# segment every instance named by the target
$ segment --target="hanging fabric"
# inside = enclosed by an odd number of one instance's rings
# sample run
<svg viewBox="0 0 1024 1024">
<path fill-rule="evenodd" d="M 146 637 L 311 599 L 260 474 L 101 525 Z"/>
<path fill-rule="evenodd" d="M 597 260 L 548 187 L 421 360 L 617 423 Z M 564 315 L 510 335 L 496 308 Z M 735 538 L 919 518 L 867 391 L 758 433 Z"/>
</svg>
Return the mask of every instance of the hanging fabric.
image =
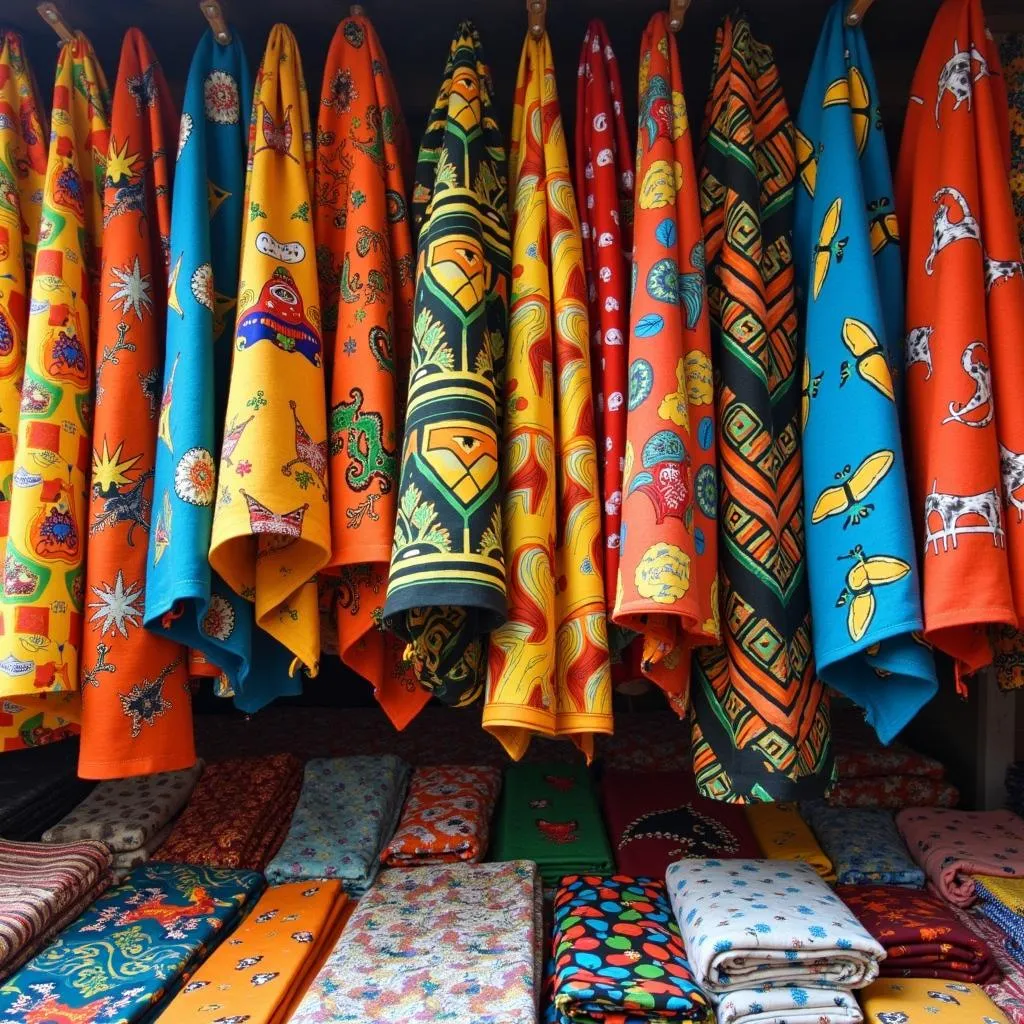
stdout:
<svg viewBox="0 0 1024 1024">
<path fill-rule="evenodd" d="M 1010 122 L 1010 184 L 1013 203 L 1021 244 L 1024 249 L 1024 31 L 1000 37 L 1000 55 L 1003 66 L 1003 76 L 1006 84 Z"/>
<path fill-rule="evenodd" d="M 1024 645 L 1017 631 L 1024 613 L 1024 411 L 1017 392 L 1024 373 L 1020 326 L 1024 321 L 1024 267 L 1008 182 L 1010 152 L 1006 89 L 995 44 L 987 31 L 980 0 L 946 0 L 938 11 L 914 77 L 901 148 L 897 179 L 897 207 L 908 236 L 906 333 L 907 425 L 913 450 L 911 489 L 921 536 L 925 638 L 954 659 L 958 688 L 964 689 L 963 677 L 992 662 L 994 639 L 999 686 L 1004 688 L 1024 685 Z"/>
<path fill-rule="evenodd" d="M 937 691 L 932 653 L 915 635 L 922 625 L 916 556 L 902 447 L 895 371 L 901 366 L 902 294 L 899 243 L 885 139 L 878 111 L 876 85 L 862 29 L 845 25 L 846 3 L 836 0 L 826 17 L 798 116 L 797 154 L 801 186 L 797 189 L 794 248 L 805 336 L 802 406 L 808 572 L 814 628 L 814 654 L 821 679 L 862 706 L 882 741 L 887 744 Z"/>
<path fill-rule="evenodd" d="M 633 259 L 634 292 L 631 310 L 629 379 L 619 578 L 614 621 L 643 634 L 642 671 L 664 690 L 680 717 L 689 707 L 690 657 L 695 646 L 717 643 L 720 639 L 717 575 L 717 495 L 712 367 L 704 272 L 704 245 L 679 54 L 665 12 L 658 12 L 648 23 L 641 45 L 639 92 L 640 107 Z"/>
<path fill-rule="evenodd" d="M 499 485 L 497 397 L 503 380 L 510 262 L 504 148 L 493 110 L 493 88 L 478 34 L 470 22 L 462 22 L 452 42 L 444 78 L 421 145 L 413 194 L 413 214 L 419 230 L 411 364 L 396 527 L 385 610 L 388 625 L 409 641 L 408 651 L 418 679 L 447 704 L 466 705 L 481 695 L 486 675 L 486 634 L 505 621 L 507 608 Z"/>
<path fill-rule="evenodd" d="M 291 29 L 281 23 L 272 28 L 255 85 L 243 210 L 241 264 L 233 357 L 209 563 L 238 594 L 254 603 L 257 623 L 294 655 L 292 675 L 274 675 L 261 664 L 246 680 L 243 707 L 252 711 L 278 696 L 302 692 L 298 668 L 315 675 L 319 660 L 319 614 L 315 574 L 330 557 L 330 519 L 328 503 L 326 413 L 320 315 L 311 206 L 313 154 L 307 95 L 300 54 Z M 172 309 L 185 298 L 179 275 L 172 267 Z M 173 530 L 169 515 L 156 529 Z M 163 406 L 173 402 L 173 393 L 165 390 Z"/>
<path fill-rule="evenodd" d="M 700 188 L 708 274 L 708 293 L 715 353 L 720 490 L 719 503 L 724 542 L 719 549 L 721 601 L 730 611 L 723 625 L 723 646 L 699 648 L 695 662 L 693 738 L 694 766 L 700 790 L 707 797 L 741 803 L 820 796 L 833 773 L 827 694 L 814 672 L 804 557 L 796 315 L 791 235 L 795 170 L 793 130 L 772 49 L 754 39 L 745 16 L 726 17 L 716 34 L 715 62 L 705 120 Z"/>
<path fill-rule="evenodd" d="M 103 209 L 104 233 L 95 352 L 92 471 L 89 505 L 88 559 L 85 571 L 86 619 L 81 663 L 82 729 L 79 775 L 88 778 L 114 778 L 187 768 L 195 762 L 186 648 L 142 629 L 147 562 L 146 536 L 150 529 L 167 295 L 167 259 L 170 224 L 171 143 L 174 138 L 175 112 L 163 72 L 143 34 L 133 27 L 124 36 L 113 96 Z M 206 463 L 193 462 L 181 479 L 195 500 L 213 500 L 214 484 L 212 458 Z"/>
<path fill-rule="evenodd" d="M 10 699 L 16 710 L 12 724 L 3 726 L 3 747 L 33 744 L 66 735 L 68 723 L 79 721 L 80 705 L 77 692 L 83 617 L 83 575 L 88 475 L 90 467 L 91 340 L 95 325 L 102 225 L 102 186 L 108 141 L 109 90 L 90 43 L 81 35 L 59 49 L 52 107 L 54 114 L 42 200 L 43 208 L 35 262 L 25 354 L 25 370 L 9 512 L 9 533 L 4 563 L 0 652 L 0 698 Z"/>
<path fill-rule="evenodd" d="M 591 760 L 595 734 L 613 732 L 611 689 L 604 590 L 600 504 L 587 324 L 587 290 L 581 237 L 557 95 L 553 57 L 548 36 L 529 33 L 523 47 L 516 85 L 510 158 L 513 262 L 501 443 L 502 514 L 508 583 L 508 621 L 491 634 L 483 726 L 518 760 L 526 751 L 532 734 L 570 737 Z"/>
<path fill-rule="evenodd" d="M 385 55 L 370 21 L 361 14 L 345 18 L 336 30 L 328 54 L 319 109 L 316 160 L 315 227 L 330 404 L 328 422 L 331 500 L 332 552 L 330 566 L 338 577 L 335 598 L 339 655 L 344 662 L 373 684 L 378 700 L 397 728 L 403 729 L 430 699 L 402 658 L 404 645 L 396 635 L 380 628 L 397 507 L 399 414 L 398 395 L 405 393 L 404 368 L 408 365 L 412 323 L 414 261 L 405 186 L 411 148 Z"/>
<path fill-rule="evenodd" d="M 575 131 L 575 184 L 588 286 L 588 304 L 591 344 L 590 349 L 602 511 L 602 542 L 604 549 L 604 582 L 608 614 L 613 611 L 618 574 L 622 492 L 622 473 L 626 442 L 627 342 L 629 330 L 629 263 L 632 245 L 634 163 L 622 101 L 623 93 L 618 64 L 603 22 L 596 19 L 589 23 L 582 47 L 577 80 Z M 624 647 L 630 635 L 613 627 L 608 630 L 611 647 Z"/>
</svg>

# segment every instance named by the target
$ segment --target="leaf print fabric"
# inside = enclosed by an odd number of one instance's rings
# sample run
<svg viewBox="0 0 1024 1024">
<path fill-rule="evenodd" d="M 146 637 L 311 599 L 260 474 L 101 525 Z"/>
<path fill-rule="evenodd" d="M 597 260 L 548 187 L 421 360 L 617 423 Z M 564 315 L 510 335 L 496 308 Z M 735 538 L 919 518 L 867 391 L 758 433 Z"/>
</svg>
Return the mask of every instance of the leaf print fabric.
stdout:
<svg viewBox="0 0 1024 1024">
<path fill-rule="evenodd" d="M 859 995 L 866 1024 L 922 1024 L 934 1021 L 962 1024 L 1008 1024 L 1010 1018 L 1004 1015 L 990 997 L 978 986 L 952 982 L 936 982 L 920 978 L 899 979 L 880 979 Z"/>
<path fill-rule="evenodd" d="M 413 194 L 414 222 L 419 229 L 411 363 L 396 526 L 384 615 L 388 626 L 409 641 L 408 653 L 419 681 L 448 705 L 465 706 L 482 694 L 486 673 L 486 634 L 505 621 L 507 609 L 498 465 L 498 401 L 503 372 L 510 274 L 510 244 L 502 135 L 494 116 L 492 83 L 478 34 L 470 22 L 462 22 L 452 42 L 443 80 L 421 144 Z"/>
<path fill-rule="evenodd" d="M 820 795 L 833 775 L 827 692 L 814 671 L 804 558 L 796 316 L 791 228 L 795 167 L 793 130 L 771 48 L 754 39 L 747 19 L 726 17 L 717 32 L 711 93 L 706 110 L 700 190 L 709 284 L 708 295 L 715 354 L 720 494 L 718 499 L 726 543 L 720 547 L 719 584 L 726 615 L 722 646 L 700 648 L 696 654 L 693 728 L 694 770 L 704 796 L 741 804 Z"/>
<path fill-rule="evenodd" d="M 397 510 L 400 404 L 404 397 L 412 327 L 414 261 L 405 183 L 410 144 L 381 44 L 369 20 L 360 14 L 344 19 L 335 32 L 328 55 L 318 113 L 314 210 L 319 281 L 324 317 L 325 364 L 329 382 L 328 448 L 331 503 L 332 554 L 329 566 L 337 579 L 334 601 L 340 659 L 373 684 L 379 702 L 397 728 L 403 729 L 430 699 L 402 658 L 404 644 L 380 625 Z"/>
<path fill-rule="evenodd" d="M 694 647 L 720 641 L 717 575 L 717 493 L 712 369 L 704 273 L 704 248 L 679 56 L 666 13 L 657 13 L 649 22 L 641 44 L 639 92 L 640 104 L 630 337 L 630 361 L 619 580 L 614 616 L 616 623 L 643 634 L 642 672 L 661 687 L 680 717 L 689 709 L 689 658 Z"/>
<path fill-rule="evenodd" d="M 910 484 L 921 545 L 925 638 L 955 660 L 958 686 L 963 691 L 963 677 L 995 659 L 998 682 L 1002 688 L 1021 686 L 1021 639 L 1017 632 L 1024 614 L 1024 416 L 1017 391 L 1024 369 L 1018 326 L 1024 319 L 1024 267 L 1008 183 L 1009 139 L 1006 90 L 995 43 L 987 30 L 980 0 L 946 0 L 938 11 L 915 73 L 903 132 L 897 178 L 897 206 L 907 233 L 907 430 L 915 456 L 910 466 Z"/>
<path fill-rule="evenodd" d="M 509 620 L 491 633 L 483 725 L 516 760 L 526 752 L 532 734 L 570 737 L 590 761 L 596 734 L 613 732 L 611 685 L 601 554 L 601 520 L 587 327 L 587 288 L 580 231 L 556 89 L 553 57 L 548 37 L 528 35 L 523 47 L 516 87 L 510 159 L 511 189 L 515 198 L 512 222 L 512 281 L 502 429 L 502 512 Z"/>
<path fill-rule="evenodd" d="M 825 881 L 835 881 L 835 871 L 831 861 L 821 848 L 811 829 L 801 816 L 796 805 L 791 803 L 759 803 L 748 805 L 745 809 L 748 823 L 758 842 L 763 857 L 773 860 L 803 861 L 813 867 Z"/>
<path fill-rule="evenodd" d="M 314 574 L 328 562 L 331 550 L 323 351 L 313 229 L 309 216 L 313 166 L 312 133 L 300 54 L 291 30 L 281 23 L 272 28 L 255 85 L 243 210 L 241 264 L 233 357 L 209 561 L 234 592 L 254 603 L 257 624 L 293 654 L 292 670 L 275 678 L 263 671 L 244 688 L 244 710 L 255 710 L 277 697 L 301 692 L 298 669 L 315 676 L 319 662 L 319 608 Z M 185 282 L 171 270 L 178 303 L 184 299 Z M 170 514 L 156 526 L 174 534 Z"/>
<path fill-rule="evenodd" d="M 923 625 L 911 515 L 901 441 L 898 401 L 903 316 L 899 242 L 885 138 L 877 106 L 877 89 L 863 31 L 845 24 L 846 5 L 837 0 L 827 14 L 797 120 L 797 153 L 801 175 L 795 206 L 794 246 L 805 334 L 803 377 L 803 443 L 808 566 L 817 668 L 824 681 L 860 705 L 883 743 L 889 743 L 937 690 L 932 652 L 915 637 Z"/>
</svg>

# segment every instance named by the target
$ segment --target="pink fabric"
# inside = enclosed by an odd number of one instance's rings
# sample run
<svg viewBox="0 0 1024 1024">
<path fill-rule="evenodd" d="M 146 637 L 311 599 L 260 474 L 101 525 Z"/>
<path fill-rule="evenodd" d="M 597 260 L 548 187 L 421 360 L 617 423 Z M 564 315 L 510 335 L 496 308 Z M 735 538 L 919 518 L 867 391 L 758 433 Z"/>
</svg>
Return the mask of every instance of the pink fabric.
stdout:
<svg viewBox="0 0 1024 1024">
<path fill-rule="evenodd" d="M 896 823 L 912 855 L 944 898 L 957 906 L 968 906 L 975 901 L 975 883 L 971 874 L 989 874 L 1013 877 L 1024 876 L 1024 821 L 1012 812 L 1004 810 L 975 812 L 936 808 L 915 807 L 903 810 L 896 815 Z"/>
</svg>

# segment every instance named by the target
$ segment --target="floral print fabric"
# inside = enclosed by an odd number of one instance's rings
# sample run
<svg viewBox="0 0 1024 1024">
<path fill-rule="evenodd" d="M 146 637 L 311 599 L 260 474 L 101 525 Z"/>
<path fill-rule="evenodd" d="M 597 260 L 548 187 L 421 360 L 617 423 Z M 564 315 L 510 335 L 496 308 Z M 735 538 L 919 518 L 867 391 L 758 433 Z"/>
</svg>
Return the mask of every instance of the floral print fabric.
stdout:
<svg viewBox="0 0 1024 1024">
<path fill-rule="evenodd" d="M 877 981 L 859 995 L 866 1024 L 928 1024 L 934 1021 L 956 1024 L 1008 1024 L 1008 1019 L 980 986 L 954 982 L 937 982 L 920 978 L 911 978 L 896 980 L 885 978 Z"/>
<path fill-rule="evenodd" d="M 828 881 L 835 880 L 835 871 L 831 861 L 821 848 L 811 829 L 801 816 L 797 806 L 791 803 L 759 803 L 746 806 L 747 820 L 758 842 L 763 856 L 773 860 L 789 860 L 805 862 L 814 868 L 821 877 Z"/>
<path fill-rule="evenodd" d="M 827 800 L 830 805 L 837 807 L 884 808 L 895 810 L 913 806 L 954 807 L 959 803 L 960 793 L 956 787 L 942 780 L 914 775 L 905 776 L 896 775 L 885 778 L 841 780 L 828 791 Z"/>
<path fill-rule="evenodd" d="M 848 992 L 832 988 L 823 988 L 810 985 L 786 985 L 782 986 L 764 985 L 748 990 L 729 992 L 716 1001 L 716 1024 L 842 1024 L 860 1024 L 862 1017 L 855 996 Z"/>
</svg>

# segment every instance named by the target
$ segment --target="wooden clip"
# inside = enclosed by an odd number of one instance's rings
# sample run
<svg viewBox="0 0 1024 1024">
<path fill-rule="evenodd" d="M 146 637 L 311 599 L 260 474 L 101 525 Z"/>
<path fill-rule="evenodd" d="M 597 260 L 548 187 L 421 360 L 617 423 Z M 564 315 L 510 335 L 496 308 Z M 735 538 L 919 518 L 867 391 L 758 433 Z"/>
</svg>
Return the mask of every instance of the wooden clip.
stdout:
<svg viewBox="0 0 1024 1024">
<path fill-rule="evenodd" d="M 232 39 L 221 5 L 217 0 L 201 0 L 199 6 L 203 15 L 209 24 L 217 42 L 223 45 L 230 43 Z"/>
<path fill-rule="evenodd" d="M 670 0 L 669 9 L 669 22 L 668 26 L 671 32 L 677 33 L 682 29 L 686 13 L 692 0 Z"/>
<path fill-rule="evenodd" d="M 527 0 L 528 24 L 528 29 L 529 33 L 533 38 L 538 39 L 544 34 L 547 3 L 546 0 Z"/>
<path fill-rule="evenodd" d="M 55 32 L 63 43 L 68 43 L 74 41 L 75 35 L 66 24 L 55 3 L 51 2 L 44 2 L 37 5 L 37 11 Z"/>
<path fill-rule="evenodd" d="M 362 5 L 358 4 L 352 4 L 349 9 L 349 16 L 353 18 L 363 16 L 365 15 L 365 11 Z"/>
<path fill-rule="evenodd" d="M 865 16 L 875 0 L 850 0 L 847 9 L 845 20 L 846 25 L 853 27 L 861 24 Z"/>
</svg>

